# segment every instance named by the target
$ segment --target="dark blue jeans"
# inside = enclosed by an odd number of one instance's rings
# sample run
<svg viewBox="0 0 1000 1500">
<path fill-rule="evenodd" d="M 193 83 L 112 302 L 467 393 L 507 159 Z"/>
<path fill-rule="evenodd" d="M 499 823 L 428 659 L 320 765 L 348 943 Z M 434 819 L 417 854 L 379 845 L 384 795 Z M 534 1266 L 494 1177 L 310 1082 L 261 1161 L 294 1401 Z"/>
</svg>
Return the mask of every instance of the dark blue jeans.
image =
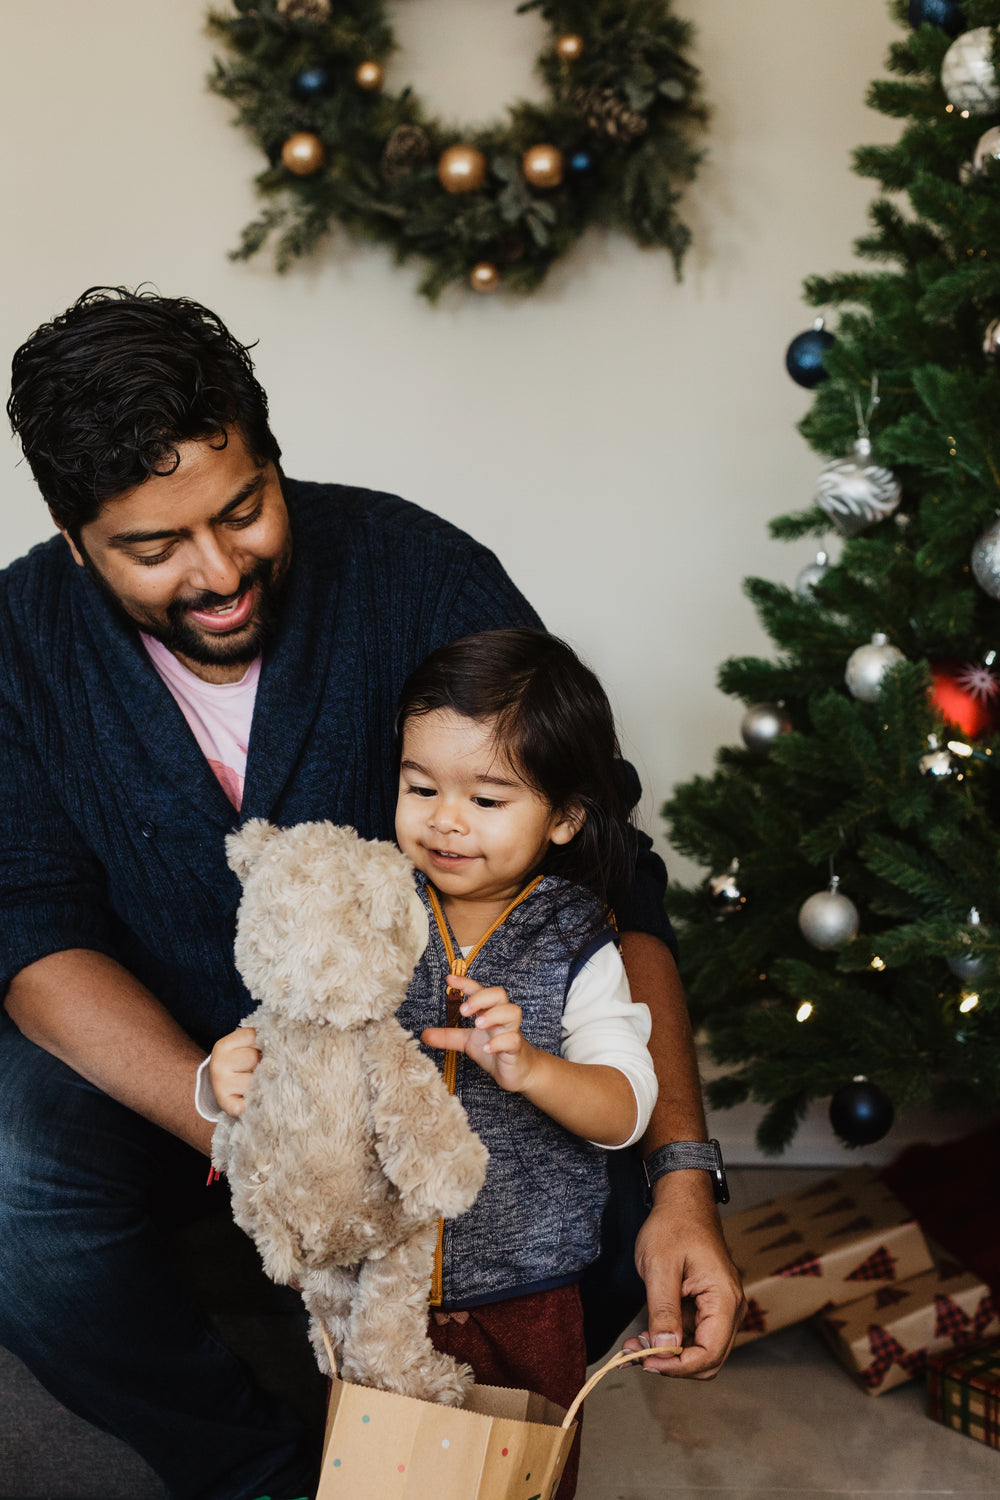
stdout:
<svg viewBox="0 0 1000 1500">
<path fill-rule="evenodd" d="M 204 1185 L 208 1164 L 198 1153 L 106 1096 L 52 1056 L 26 1040 L 0 1008 L 0 1340 L 64 1406 L 131 1445 L 160 1476 L 176 1500 L 249 1500 L 255 1496 L 296 1497 L 311 1494 L 319 1465 L 316 1437 L 289 1406 L 260 1390 L 247 1368 L 221 1342 L 187 1291 L 168 1250 L 168 1223 L 211 1195 Z"/>
</svg>

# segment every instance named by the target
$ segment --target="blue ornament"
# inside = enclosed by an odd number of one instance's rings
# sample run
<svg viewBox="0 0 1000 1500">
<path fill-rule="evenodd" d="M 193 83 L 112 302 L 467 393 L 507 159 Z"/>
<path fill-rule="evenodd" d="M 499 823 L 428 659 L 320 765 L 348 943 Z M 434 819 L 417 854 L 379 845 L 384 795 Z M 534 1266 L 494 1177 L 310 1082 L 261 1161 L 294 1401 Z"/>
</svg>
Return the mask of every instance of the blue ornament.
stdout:
<svg viewBox="0 0 1000 1500">
<path fill-rule="evenodd" d="M 911 27 L 915 29 L 924 23 L 937 26 L 950 36 L 954 37 L 965 31 L 967 25 L 960 5 L 954 0 L 909 0 L 908 17 Z"/>
<path fill-rule="evenodd" d="M 293 87 L 297 97 L 304 99 L 313 98 L 326 92 L 330 86 L 331 76 L 328 68 L 320 64 L 316 64 L 300 72 L 294 80 Z"/>
<path fill-rule="evenodd" d="M 831 1124 L 836 1134 L 847 1144 L 853 1146 L 869 1145 L 883 1138 L 891 1128 L 894 1120 L 894 1108 L 891 1100 L 879 1087 L 862 1076 L 857 1076 L 852 1082 L 841 1087 L 832 1097 L 829 1112 Z"/>
<path fill-rule="evenodd" d="M 786 368 L 793 381 L 808 389 L 813 388 L 829 377 L 823 362 L 824 353 L 834 344 L 834 336 L 824 329 L 821 318 L 813 328 L 795 337 L 788 346 L 785 357 Z"/>
<path fill-rule="evenodd" d="M 594 166 L 594 158 L 591 152 L 585 150 L 581 150 L 574 153 L 569 160 L 569 169 L 576 174 L 582 176 L 591 172 Z"/>
</svg>

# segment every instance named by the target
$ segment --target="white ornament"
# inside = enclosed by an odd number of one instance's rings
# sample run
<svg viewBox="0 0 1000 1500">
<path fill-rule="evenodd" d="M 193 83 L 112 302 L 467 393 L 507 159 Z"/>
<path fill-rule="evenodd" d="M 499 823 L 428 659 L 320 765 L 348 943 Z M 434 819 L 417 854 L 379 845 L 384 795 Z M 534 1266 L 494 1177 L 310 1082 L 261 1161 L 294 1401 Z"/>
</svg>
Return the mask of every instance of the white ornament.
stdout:
<svg viewBox="0 0 1000 1500">
<path fill-rule="evenodd" d="M 741 735 L 748 749 L 759 755 L 766 755 L 770 750 L 775 740 L 782 734 L 791 731 L 792 725 L 781 703 L 759 703 L 748 708 L 741 722 Z"/>
<path fill-rule="evenodd" d="M 815 600 L 815 586 L 829 571 L 830 567 L 827 553 L 821 550 L 813 563 L 809 563 L 800 570 L 795 580 L 795 592 L 799 597 L 811 601 Z"/>
<path fill-rule="evenodd" d="M 989 597 L 1000 601 L 1000 515 L 980 536 L 973 546 L 970 560 L 972 573 L 977 583 Z"/>
<path fill-rule="evenodd" d="M 995 318 L 988 325 L 985 331 L 982 345 L 984 354 L 989 358 L 995 358 L 1000 350 L 1000 318 Z"/>
<path fill-rule="evenodd" d="M 798 922 L 802 934 L 811 945 L 821 950 L 836 949 L 851 941 L 857 934 L 860 923 L 859 913 L 853 902 L 838 892 L 839 877 L 833 876 L 828 890 L 815 893 L 807 899 L 799 911 Z"/>
<path fill-rule="evenodd" d="M 984 132 L 977 143 L 972 160 L 972 167 L 977 172 L 982 172 L 990 160 L 1000 160 L 1000 126 L 993 126 Z"/>
<path fill-rule="evenodd" d="M 883 633 L 876 633 L 869 644 L 857 648 L 848 659 L 845 671 L 845 681 L 853 697 L 861 702 L 873 703 L 877 700 L 884 676 L 891 668 L 904 659 L 904 654 L 896 647 L 888 643 L 888 638 Z"/>
<path fill-rule="evenodd" d="M 868 436 L 860 436 L 857 441 L 851 458 L 833 461 L 824 467 L 817 482 L 817 502 L 845 536 L 850 537 L 891 515 L 898 507 L 901 497 L 901 484 L 892 470 L 870 463 L 871 445 Z"/>
<path fill-rule="evenodd" d="M 946 96 L 955 108 L 973 115 L 986 114 L 995 111 L 1000 101 L 1000 89 L 993 64 L 992 53 L 995 34 L 993 27 L 983 26 L 963 33 L 948 48 L 942 64 L 941 81 Z"/>
<path fill-rule="evenodd" d="M 972 908 L 969 913 L 968 926 L 971 931 L 966 931 L 959 934 L 960 939 L 968 948 L 968 952 L 959 956 L 949 957 L 946 961 L 950 970 L 955 977 L 964 982 L 976 981 L 981 975 L 984 965 L 984 958 L 975 954 L 971 932 L 981 928 L 981 919 L 978 909 Z"/>
</svg>

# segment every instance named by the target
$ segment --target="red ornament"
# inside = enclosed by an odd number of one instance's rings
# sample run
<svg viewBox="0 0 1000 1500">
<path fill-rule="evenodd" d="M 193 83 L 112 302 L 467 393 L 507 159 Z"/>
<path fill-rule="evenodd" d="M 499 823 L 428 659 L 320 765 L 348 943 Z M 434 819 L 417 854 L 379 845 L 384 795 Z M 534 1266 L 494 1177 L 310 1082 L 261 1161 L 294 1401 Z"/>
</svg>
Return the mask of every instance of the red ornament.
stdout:
<svg viewBox="0 0 1000 1500">
<path fill-rule="evenodd" d="M 978 663 L 949 658 L 936 660 L 931 665 L 933 684 L 929 695 L 946 722 L 956 727 L 969 739 L 973 739 L 996 727 L 1000 719 L 1000 677 L 990 663 Z"/>
</svg>

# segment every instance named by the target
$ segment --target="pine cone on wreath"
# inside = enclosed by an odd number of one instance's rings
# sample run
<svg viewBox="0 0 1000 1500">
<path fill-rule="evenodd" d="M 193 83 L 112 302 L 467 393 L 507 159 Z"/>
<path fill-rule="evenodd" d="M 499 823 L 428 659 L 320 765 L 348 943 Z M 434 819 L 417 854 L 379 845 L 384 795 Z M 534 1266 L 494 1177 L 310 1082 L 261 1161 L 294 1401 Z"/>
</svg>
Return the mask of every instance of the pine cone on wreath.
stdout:
<svg viewBox="0 0 1000 1500">
<path fill-rule="evenodd" d="M 392 182 L 421 166 L 427 161 L 429 154 L 429 140 L 425 131 L 417 125 L 401 124 L 392 131 L 384 148 L 380 165 L 381 175 L 385 181 Z"/>
<path fill-rule="evenodd" d="M 569 96 L 569 103 L 580 112 L 589 128 L 606 136 L 613 141 L 627 142 L 635 139 L 647 130 L 647 122 L 645 117 L 633 109 L 610 88 L 587 87 L 582 86 L 572 90 Z"/>
<path fill-rule="evenodd" d="M 331 8 L 331 0 L 277 0 L 277 10 L 280 15 L 289 20 L 299 19 L 318 23 L 329 19 Z"/>
</svg>

